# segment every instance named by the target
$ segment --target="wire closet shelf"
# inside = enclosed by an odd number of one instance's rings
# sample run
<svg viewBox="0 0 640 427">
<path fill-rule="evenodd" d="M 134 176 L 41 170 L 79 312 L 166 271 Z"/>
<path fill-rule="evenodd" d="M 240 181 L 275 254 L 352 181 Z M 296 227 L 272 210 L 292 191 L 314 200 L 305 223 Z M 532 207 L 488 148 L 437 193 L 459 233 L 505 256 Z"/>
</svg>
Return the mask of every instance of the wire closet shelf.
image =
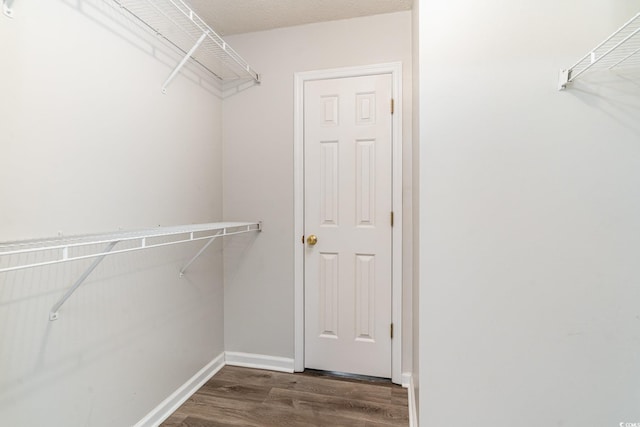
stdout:
<svg viewBox="0 0 640 427">
<path fill-rule="evenodd" d="M 203 67 L 223 83 L 239 84 L 249 81 L 260 83 L 260 75 L 207 24 L 182 0 L 108 0 L 114 3 L 161 37 L 182 51 L 185 55 L 167 79 L 162 87 L 163 92 L 187 61 L 191 59 Z"/>
<path fill-rule="evenodd" d="M 640 21 L 640 12 L 569 68 L 560 71 L 559 88 L 561 90 L 566 88 L 568 84 L 574 81 L 586 72 L 606 69 L 611 70 L 623 67 L 636 67 L 640 66 Z"/>
<path fill-rule="evenodd" d="M 60 308 L 106 256 L 116 254 L 143 250 L 197 241 L 206 241 L 204 245 L 181 269 L 179 274 L 181 278 L 187 269 L 217 238 L 221 237 L 262 230 L 262 222 L 219 222 L 211 223 L 164 227 L 99 234 L 93 234 L 7 242 L 0 243 L 0 274 L 26 269 L 88 259 L 93 259 L 93 262 L 50 311 L 50 320 L 57 320 Z M 125 247 L 116 249 L 116 244 Z"/>
</svg>

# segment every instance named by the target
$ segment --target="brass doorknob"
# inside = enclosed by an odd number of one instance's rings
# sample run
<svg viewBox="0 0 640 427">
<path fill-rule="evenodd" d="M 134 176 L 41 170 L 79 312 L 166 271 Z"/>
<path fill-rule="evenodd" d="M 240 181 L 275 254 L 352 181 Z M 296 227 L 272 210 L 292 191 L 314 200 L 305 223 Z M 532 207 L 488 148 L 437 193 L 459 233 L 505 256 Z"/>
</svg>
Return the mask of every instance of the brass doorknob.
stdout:
<svg viewBox="0 0 640 427">
<path fill-rule="evenodd" d="M 317 244 L 318 240 L 317 236 L 315 235 L 309 235 L 307 238 L 307 243 L 309 246 L 313 246 Z"/>
</svg>

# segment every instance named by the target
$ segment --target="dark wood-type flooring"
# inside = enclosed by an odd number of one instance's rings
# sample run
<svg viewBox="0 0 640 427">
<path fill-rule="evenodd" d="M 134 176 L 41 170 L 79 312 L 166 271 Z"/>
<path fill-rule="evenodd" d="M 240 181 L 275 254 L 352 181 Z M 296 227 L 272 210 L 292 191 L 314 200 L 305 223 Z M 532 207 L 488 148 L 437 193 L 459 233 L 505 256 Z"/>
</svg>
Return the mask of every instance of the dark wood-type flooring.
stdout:
<svg viewBox="0 0 640 427">
<path fill-rule="evenodd" d="M 347 426 L 351 427 L 408 426 L 408 406 L 406 389 L 385 380 L 363 380 L 328 375 L 314 371 L 292 374 L 229 366 L 225 366 L 177 410 L 162 426 L 169 427 L 269 426 Z"/>
</svg>

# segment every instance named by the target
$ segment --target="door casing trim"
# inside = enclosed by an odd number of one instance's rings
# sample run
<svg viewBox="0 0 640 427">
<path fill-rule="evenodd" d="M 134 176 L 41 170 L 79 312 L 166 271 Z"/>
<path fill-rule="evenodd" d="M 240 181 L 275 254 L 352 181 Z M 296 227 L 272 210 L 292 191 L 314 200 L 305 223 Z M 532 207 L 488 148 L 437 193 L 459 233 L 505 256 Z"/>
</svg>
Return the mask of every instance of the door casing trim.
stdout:
<svg viewBox="0 0 640 427">
<path fill-rule="evenodd" d="M 296 372 L 304 371 L 304 245 L 301 241 L 304 229 L 304 85 L 307 81 L 386 74 L 392 74 L 392 90 L 394 102 L 394 113 L 392 117 L 392 207 L 394 214 L 394 225 L 392 231 L 392 319 L 395 331 L 392 343 L 392 381 L 398 384 L 402 382 L 401 368 L 402 352 L 402 181 L 402 62 L 379 64 L 302 72 L 294 73 L 294 252 L 294 368 Z"/>
</svg>

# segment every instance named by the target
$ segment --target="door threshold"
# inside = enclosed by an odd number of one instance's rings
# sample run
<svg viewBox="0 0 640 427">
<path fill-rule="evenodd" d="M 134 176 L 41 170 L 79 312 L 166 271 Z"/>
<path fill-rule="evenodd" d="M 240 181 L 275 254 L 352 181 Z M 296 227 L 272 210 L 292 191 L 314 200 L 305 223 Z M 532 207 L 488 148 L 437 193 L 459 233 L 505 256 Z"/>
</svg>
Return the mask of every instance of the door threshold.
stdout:
<svg viewBox="0 0 640 427">
<path fill-rule="evenodd" d="M 354 382 L 376 383 L 381 384 L 393 384 L 390 378 L 377 377 L 357 374 L 340 372 L 336 371 L 329 371 L 305 368 L 302 374 L 311 376 L 320 377 L 327 377 L 349 381 Z"/>
</svg>

